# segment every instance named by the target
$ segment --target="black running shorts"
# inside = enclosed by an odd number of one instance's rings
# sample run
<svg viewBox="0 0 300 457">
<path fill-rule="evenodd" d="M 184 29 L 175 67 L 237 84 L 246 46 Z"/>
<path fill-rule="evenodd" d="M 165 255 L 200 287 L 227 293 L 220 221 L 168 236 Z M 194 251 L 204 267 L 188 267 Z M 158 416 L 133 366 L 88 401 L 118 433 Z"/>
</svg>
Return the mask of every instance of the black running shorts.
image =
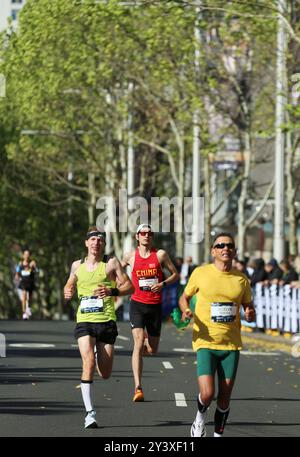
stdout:
<svg viewBox="0 0 300 457">
<path fill-rule="evenodd" d="M 130 321 L 132 329 L 137 328 L 146 328 L 148 335 L 153 336 L 160 336 L 161 331 L 162 315 L 162 308 L 161 304 L 147 304 L 131 300 L 130 303 Z"/>
<path fill-rule="evenodd" d="M 118 334 L 116 322 L 110 319 L 110 321 L 102 323 L 83 322 L 77 323 L 75 328 L 74 335 L 76 339 L 88 335 L 92 337 L 96 338 L 96 342 L 102 342 L 106 344 L 114 345 L 115 341 Z"/>
</svg>

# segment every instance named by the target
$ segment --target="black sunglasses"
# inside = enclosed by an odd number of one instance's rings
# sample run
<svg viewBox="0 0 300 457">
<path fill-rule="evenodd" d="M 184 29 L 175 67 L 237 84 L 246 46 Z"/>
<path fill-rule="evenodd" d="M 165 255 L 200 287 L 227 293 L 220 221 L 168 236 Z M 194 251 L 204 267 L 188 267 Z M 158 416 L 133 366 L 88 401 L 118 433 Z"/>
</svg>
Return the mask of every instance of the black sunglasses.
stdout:
<svg viewBox="0 0 300 457">
<path fill-rule="evenodd" d="M 232 243 L 219 243 L 214 246 L 213 247 L 213 248 L 220 249 L 225 249 L 223 248 L 228 247 L 228 249 L 234 249 L 235 247 L 236 246 Z"/>
</svg>

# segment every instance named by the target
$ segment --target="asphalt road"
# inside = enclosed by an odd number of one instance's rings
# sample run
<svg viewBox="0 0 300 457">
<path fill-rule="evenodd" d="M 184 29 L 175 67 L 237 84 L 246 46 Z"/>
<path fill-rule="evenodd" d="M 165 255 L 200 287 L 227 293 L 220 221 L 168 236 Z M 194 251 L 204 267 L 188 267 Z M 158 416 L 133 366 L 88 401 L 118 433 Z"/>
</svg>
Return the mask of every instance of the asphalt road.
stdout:
<svg viewBox="0 0 300 457">
<path fill-rule="evenodd" d="M 196 413 L 196 400 L 197 386 L 195 356 L 191 349 L 191 330 L 178 331 L 171 323 L 164 323 L 159 355 L 144 359 L 143 387 L 145 395 L 145 403 L 132 403 L 133 381 L 130 358 L 132 345 L 129 323 L 118 322 L 119 334 L 116 345 L 113 375 L 108 381 L 95 376 L 94 389 L 94 400 L 99 429 L 85 430 L 83 424 L 85 414 L 80 391 L 81 360 L 73 335 L 74 323 L 57 321 L 0 321 L 0 331 L 6 339 L 6 357 L 0 357 L 0 437 L 113 437 L 154 437 L 182 439 L 190 436 L 190 427 Z M 241 356 L 236 383 L 232 397 L 230 414 L 224 437 L 300 437 L 300 360 L 278 346 L 278 350 L 260 345 L 256 347 L 254 342 L 249 347 L 248 342 Z M 208 413 L 208 435 L 213 436 L 214 401 Z"/>
</svg>

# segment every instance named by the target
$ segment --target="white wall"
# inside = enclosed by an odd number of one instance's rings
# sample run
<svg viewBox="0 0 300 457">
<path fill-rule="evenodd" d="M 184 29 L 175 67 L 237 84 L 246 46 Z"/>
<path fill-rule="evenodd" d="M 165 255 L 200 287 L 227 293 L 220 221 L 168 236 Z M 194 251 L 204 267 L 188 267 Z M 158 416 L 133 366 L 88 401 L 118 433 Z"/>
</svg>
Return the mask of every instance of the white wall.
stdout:
<svg viewBox="0 0 300 457">
<path fill-rule="evenodd" d="M 11 17 L 12 10 L 20 10 L 23 6 L 25 4 L 26 0 L 22 0 L 22 3 L 12 3 L 12 0 L 0 0 L 0 31 L 2 31 L 7 27 L 8 23 L 8 18 Z"/>
</svg>

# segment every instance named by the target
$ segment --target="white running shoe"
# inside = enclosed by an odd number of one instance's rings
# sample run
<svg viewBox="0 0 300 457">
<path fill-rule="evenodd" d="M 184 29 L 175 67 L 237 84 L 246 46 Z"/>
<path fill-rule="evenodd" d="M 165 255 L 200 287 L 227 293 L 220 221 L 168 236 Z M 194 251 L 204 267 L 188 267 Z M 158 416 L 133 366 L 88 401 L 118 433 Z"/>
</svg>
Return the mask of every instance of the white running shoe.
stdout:
<svg viewBox="0 0 300 457">
<path fill-rule="evenodd" d="M 22 314 L 24 315 L 22 316 L 23 320 L 28 320 L 28 316 L 26 312 Z"/>
<path fill-rule="evenodd" d="M 31 317 L 32 315 L 31 308 L 29 307 L 26 308 L 26 313 L 28 317 Z"/>
<path fill-rule="evenodd" d="M 206 437 L 206 433 L 205 422 L 198 422 L 195 420 L 192 425 L 191 430 L 191 437 Z"/>
<path fill-rule="evenodd" d="M 98 426 L 95 418 L 96 414 L 97 413 L 93 410 L 88 412 L 87 413 L 85 417 L 85 428 L 98 428 Z"/>
</svg>

